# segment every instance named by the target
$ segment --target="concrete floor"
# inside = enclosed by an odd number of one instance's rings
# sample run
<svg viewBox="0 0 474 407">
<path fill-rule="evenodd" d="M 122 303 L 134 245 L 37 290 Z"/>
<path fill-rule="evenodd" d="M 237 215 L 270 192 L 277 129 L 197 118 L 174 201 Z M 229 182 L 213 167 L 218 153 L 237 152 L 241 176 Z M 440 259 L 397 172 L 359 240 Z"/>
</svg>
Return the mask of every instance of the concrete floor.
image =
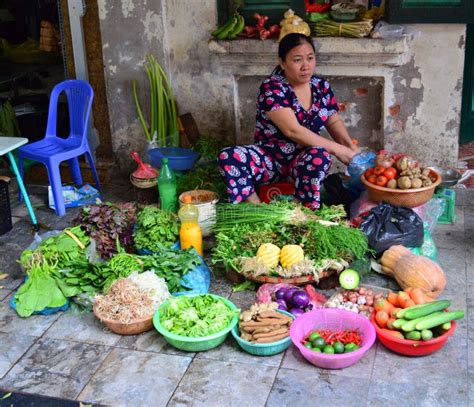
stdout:
<svg viewBox="0 0 474 407">
<path fill-rule="evenodd" d="M 377 342 L 358 364 L 343 370 L 323 370 L 308 364 L 292 346 L 285 353 L 271 357 L 255 357 L 243 352 L 231 338 L 214 350 L 194 354 L 178 351 L 170 346 L 154 331 L 138 336 L 122 337 L 106 331 L 92 314 L 61 313 L 49 316 L 35 316 L 22 320 L 8 306 L 9 299 L 22 280 L 17 259 L 33 238 L 24 207 L 16 205 L 13 209 L 15 224 L 13 230 L 0 237 L 0 271 L 9 273 L 10 277 L 0 282 L 0 389 L 45 395 L 107 405 L 154 406 L 171 405 L 242 406 L 321 405 L 337 406 L 392 405 L 419 406 L 464 406 L 474 403 L 474 331 L 468 329 L 474 322 L 474 250 L 473 242 L 474 220 L 474 190 L 457 190 L 457 220 L 454 225 L 437 225 L 434 236 L 439 252 L 439 262 L 447 274 L 448 284 L 442 297 L 452 300 L 454 309 L 467 310 L 466 318 L 460 321 L 455 332 L 443 349 L 430 356 L 419 358 L 405 357 L 392 353 Z M 66 217 L 58 218 L 42 205 L 44 189 L 38 189 L 32 194 L 40 221 L 57 230 L 69 226 L 77 210 L 68 210 Z M 254 292 L 232 293 L 232 284 L 215 274 L 210 291 L 228 297 L 240 307 L 247 307 L 254 302 Z M 105 195 L 111 201 L 133 199 L 133 193 L 124 186 L 110 186 Z M 380 276 L 374 276 L 363 282 L 385 287 L 394 283 Z"/>
</svg>

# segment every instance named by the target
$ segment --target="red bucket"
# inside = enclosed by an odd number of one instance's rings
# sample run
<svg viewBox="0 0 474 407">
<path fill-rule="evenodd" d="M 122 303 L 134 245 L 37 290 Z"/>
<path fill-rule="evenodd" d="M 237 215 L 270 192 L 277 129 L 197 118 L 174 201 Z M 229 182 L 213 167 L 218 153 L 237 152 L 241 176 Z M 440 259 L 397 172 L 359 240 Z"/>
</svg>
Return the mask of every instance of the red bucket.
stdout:
<svg viewBox="0 0 474 407">
<path fill-rule="evenodd" d="M 267 185 L 263 185 L 259 187 L 258 191 L 258 195 L 261 201 L 265 203 L 269 203 L 275 196 L 280 195 L 294 195 L 294 185 L 289 182 L 277 182 Z"/>
</svg>

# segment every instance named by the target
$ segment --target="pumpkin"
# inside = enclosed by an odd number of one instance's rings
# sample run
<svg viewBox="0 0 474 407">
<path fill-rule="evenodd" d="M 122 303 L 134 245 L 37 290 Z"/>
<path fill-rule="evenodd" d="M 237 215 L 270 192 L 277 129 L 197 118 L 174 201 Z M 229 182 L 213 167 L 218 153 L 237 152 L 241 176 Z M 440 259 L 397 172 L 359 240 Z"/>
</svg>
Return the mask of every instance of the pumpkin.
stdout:
<svg viewBox="0 0 474 407">
<path fill-rule="evenodd" d="M 280 255 L 280 248 L 272 243 L 265 243 L 258 248 L 256 256 L 258 260 L 269 268 L 274 268 L 278 266 Z"/>
<path fill-rule="evenodd" d="M 295 245 L 286 245 L 282 247 L 280 254 L 280 262 L 283 268 L 287 269 L 287 270 L 291 268 L 294 264 L 298 263 L 304 259 L 304 252 L 301 246 Z"/>
<path fill-rule="evenodd" d="M 391 247 L 385 251 L 381 259 L 382 271 L 385 274 L 394 278 L 401 287 L 403 289 L 410 287 L 420 288 L 424 293 L 431 298 L 437 298 L 444 289 L 446 285 L 446 278 L 445 274 L 439 265 L 425 256 L 415 255 L 408 249 L 403 246 L 398 245 Z"/>
</svg>

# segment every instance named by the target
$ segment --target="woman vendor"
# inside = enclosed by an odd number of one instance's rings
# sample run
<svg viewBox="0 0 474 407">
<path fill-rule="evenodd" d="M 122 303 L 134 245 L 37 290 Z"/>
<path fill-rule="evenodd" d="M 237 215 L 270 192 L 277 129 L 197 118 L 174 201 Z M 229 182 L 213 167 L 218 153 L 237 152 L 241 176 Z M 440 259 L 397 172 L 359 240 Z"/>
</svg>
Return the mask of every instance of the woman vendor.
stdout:
<svg viewBox="0 0 474 407">
<path fill-rule="evenodd" d="M 293 179 L 295 188 L 294 199 L 300 201 L 306 206 L 316 210 L 320 205 L 320 185 L 327 175 L 332 163 L 331 154 L 345 164 L 349 163 L 353 156 L 361 151 L 353 143 L 339 115 L 336 99 L 328 82 L 324 79 L 314 75 L 316 61 L 315 48 L 311 38 L 302 34 L 291 33 L 285 36 L 279 44 L 279 64 L 270 76 L 262 82 L 257 100 L 256 128 L 254 138 L 256 144 L 241 146 L 229 147 L 221 151 L 219 158 L 219 170 L 224 177 L 230 202 L 237 203 L 244 201 L 260 203 L 255 187 L 262 184 L 267 184 L 286 178 Z M 319 135 L 322 127 L 326 128 L 334 141 L 325 138 Z"/>
</svg>

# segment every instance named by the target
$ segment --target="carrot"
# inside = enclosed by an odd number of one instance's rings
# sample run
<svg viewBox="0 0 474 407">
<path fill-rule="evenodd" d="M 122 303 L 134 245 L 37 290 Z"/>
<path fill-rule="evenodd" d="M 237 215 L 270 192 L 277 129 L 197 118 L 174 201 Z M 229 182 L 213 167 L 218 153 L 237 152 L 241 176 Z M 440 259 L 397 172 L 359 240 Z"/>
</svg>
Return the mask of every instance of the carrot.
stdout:
<svg viewBox="0 0 474 407">
<path fill-rule="evenodd" d="M 408 287 L 404 289 L 404 292 L 410 295 L 410 294 L 413 289 L 413 287 Z"/>
<path fill-rule="evenodd" d="M 379 298 L 375 303 L 374 307 L 376 311 L 380 311 L 384 310 L 385 306 L 385 305 L 387 302 L 388 301 L 383 298 Z"/>
<path fill-rule="evenodd" d="M 389 319 L 389 316 L 387 312 L 383 311 L 378 311 L 376 314 L 375 319 L 377 323 L 381 328 L 385 328 Z"/>
<path fill-rule="evenodd" d="M 393 308 L 390 314 L 390 315 L 392 318 L 396 318 L 397 313 L 402 309 L 397 307 L 396 307 L 394 308 Z"/>
<path fill-rule="evenodd" d="M 394 292 L 390 292 L 387 298 L 390 303 L 396 307 L 400 306 L 399 305 L 398 300 L 398 294 Z"/>
<path fill-rule="evenodd" d="M 390 318 L 388 321 L 386 326 L 387 328 L 392 330 L 396 328 L 393 327 L 393 322 L 397 320 L 394 318 Z"/>
<path fill-rule="evenodd" d="M 400 291 L 398 295 L 398 298 L 399 304 L 401 307 L 402 308 L 407 308 L 407 302 L 409 301 L 413 302 L 412 301 L 408 294 L 402 291 Z"/>
<path fill-rule="evenodd" d="M 409 299 L 405 302 L 405 308 L 408 308 L 416 305 L 416 304 L 411 298 Z"/>
<path fill-rule="evenodd" d="M 400 339 L 404 339 L 404 337 L 402 333 L 398 331 L 394 330 L 386 329 L 382 329 L 381 331 L 387 334 Z"/>
<path fill-rule="evenodd" d="M 420 288 L 413 288 L 410 293 L 409 295 L 416 305 L 420 304 L 424 304 L 426 302 L 425 300 L 425 296 L 423 292 Z"/>
</svg>

